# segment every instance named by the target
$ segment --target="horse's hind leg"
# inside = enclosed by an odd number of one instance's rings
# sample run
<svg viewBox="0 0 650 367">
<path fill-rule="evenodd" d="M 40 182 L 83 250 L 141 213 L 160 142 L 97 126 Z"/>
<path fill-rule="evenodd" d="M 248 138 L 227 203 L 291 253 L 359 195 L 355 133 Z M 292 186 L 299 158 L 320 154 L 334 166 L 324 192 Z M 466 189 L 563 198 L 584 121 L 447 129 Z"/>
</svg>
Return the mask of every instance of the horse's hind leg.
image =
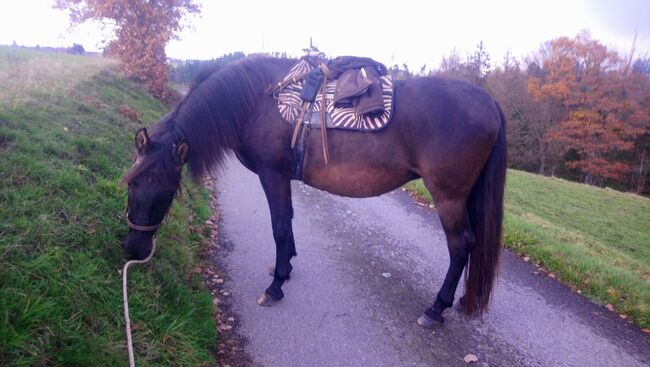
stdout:
<svg viewBox="0 0 650 367">
<path fill-rule="evenodd" d="M 448 249 L 450 254 L 450 264 L 442 286 L 438 293 L 435 301 L 432 307 L 426 310 L 423 316 L 418 319 L 418 324 L 425 327 L 431 327 L 437 322 L 441 323 L 445 321 L 442 315 L 443 311 L 452 306 L 456 289 L 464 268 L 468 261 L 469 255 L 475 242 L 475 237 L 472 233 L 466 206 L 466 200 L 464 199 L 440 199 L 436 204 L 440 218 L 447 240 Z"/>
<path fill-rule="evenodd" d="M 291 199 L 291 194 L 290 177 L 286 174 L 282 172 L 272 171 L 262 171 L 259 175 L 261 183 L 268 201 L 271 216 L 273 235 L 276 245 L 276 258 L 272 283 L 266 290 L 258 300 L 258 304 L 265 306 L 271 305 L 275 301 L 282 299 L 284 295 L 281 288 L 284 282 L 289 279 L 292 268 L 289 260 L 296 255 L 291 222 L 293 214 Z"/>
</svg>

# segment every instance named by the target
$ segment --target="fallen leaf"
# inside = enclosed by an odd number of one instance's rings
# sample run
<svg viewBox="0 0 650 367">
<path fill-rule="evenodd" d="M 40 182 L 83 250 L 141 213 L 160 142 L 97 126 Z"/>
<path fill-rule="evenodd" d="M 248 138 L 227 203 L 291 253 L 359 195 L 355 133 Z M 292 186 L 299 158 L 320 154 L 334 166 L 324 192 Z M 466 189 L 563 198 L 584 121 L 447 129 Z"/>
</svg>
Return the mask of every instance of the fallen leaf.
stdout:
<svg viewBox="0 0 650 367">
<path fill-rule="evenodd" d="M 527 256 L 522 259 L 526 262 L 529 262 L 530 261 L 530 257 Z"/>
<path fill-rule="evenodd" d="M 616 311 L 615 310 L 613 305 L 611 304 L 607 304 L 606 303 L 605 308 L 612 312 Z"/>
<path fill-rule="evenodd" d="M 387 272 L 383 273 L 382 272 L 382 276 L 386 278 L 390 278 L 391 277 L 391 273 Z"/>
<path fill-rule="evenodd" d="M 464 358 L 465 363 L 473 363 L 478 361 L 478 359 L 476 355 L 472 354 L 467 354 Z"/>
<path fill-rule="evenodd" d="M 628 316 L 624 314 L 620 314 L 619 316 L 621 319 L 625 320 L 629 317 Z"/>
<path fill-rule="evenodd" d="M 552 273 L 549 273 L 548 276 L 553 279 L 556 279 L 556 275 Z"/>
<path fill-rule="evenodd" d="M 137 330 L 141 327 L 141 323 L 139 322 L 135 322 L 137 323 L 132 324 L 131 329 L 133 331 Z"/>
</svg>

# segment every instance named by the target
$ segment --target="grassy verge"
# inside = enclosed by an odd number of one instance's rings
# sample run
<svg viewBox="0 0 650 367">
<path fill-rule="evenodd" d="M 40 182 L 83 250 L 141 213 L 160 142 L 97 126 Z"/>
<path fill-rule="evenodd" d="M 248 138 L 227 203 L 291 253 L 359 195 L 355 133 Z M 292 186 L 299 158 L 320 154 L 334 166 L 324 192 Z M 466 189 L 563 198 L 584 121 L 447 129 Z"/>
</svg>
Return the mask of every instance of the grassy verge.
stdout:
<svg viewBox="0 0 650 367">
<path fill-rule="evenodd" d="M 127 230 L 122 217 L 126 190 L 117 183 L 130 165 L 133 132 L 140 126 L 155 121 L 166 109 L 137 86 L 113 72 L 114 62 L 105 58 L 43 53 L 0 46 L 0 365 L 72 365 L 87 366 L 127 364 L 122 308 L 120 273 L 124 260 L 120 242 Z M 129 274 L 131 317 L 134 324 L 134 341 L 138 365 L 201 365 L 213 362 L 209 349 L 216 341 L 212 302 L 198 275 L 193 273 L 201 234 L 190 229 L 198 228 L 209 215 L 207 196 L 200 188 L 187 183 L 183 200 L 172 208 L 172 220 L 161 229 L 156 256 L 149 265 L 133 268 Z M 124 107 L 136 112 L 142 122 L 125 117 Z"/>
<path fill-rule="evenodd" d="M 506 189 L 506 213 L 504 223 L 504 243 L 506 247 L 517 253 L 529 256 L 570 286 L 597 303 L 612 304 L 619 313 L 627 315 L 642 328 L 650 328 L 650 224 L 650 200 L 635 195 L 587 186 L 558 179 L 543 177 L 519 171 L 509 170 Z M 431 201 L 430 197 L 421 180 L 408 183 L 407 189 Z"/>
</svg>

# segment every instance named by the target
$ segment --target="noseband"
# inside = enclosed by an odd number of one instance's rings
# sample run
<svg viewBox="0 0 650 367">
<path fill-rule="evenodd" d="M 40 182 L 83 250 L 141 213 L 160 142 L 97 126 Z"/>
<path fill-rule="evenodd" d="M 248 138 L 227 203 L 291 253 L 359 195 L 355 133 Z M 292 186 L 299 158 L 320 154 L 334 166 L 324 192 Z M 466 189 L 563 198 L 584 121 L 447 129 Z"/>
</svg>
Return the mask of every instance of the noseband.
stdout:
<svg viewBox="0 0 650 367">
<path fill-rule="evenodd" d="M 124 214 L 125 220 L 129 228 L 130 228 L 141 231 L 154 231 L 158 229 L 165 221 L 167 219 L 168 213 L 169 212 L 165 213 L 165 215 L 161 221 L 157 224 L 143 226 L 145 225 L 138 225 L 130 221 L 128 214 L 129 214 L 128 206 L 128 202 L 125 206 L 125 210 Z"/>
</svg>

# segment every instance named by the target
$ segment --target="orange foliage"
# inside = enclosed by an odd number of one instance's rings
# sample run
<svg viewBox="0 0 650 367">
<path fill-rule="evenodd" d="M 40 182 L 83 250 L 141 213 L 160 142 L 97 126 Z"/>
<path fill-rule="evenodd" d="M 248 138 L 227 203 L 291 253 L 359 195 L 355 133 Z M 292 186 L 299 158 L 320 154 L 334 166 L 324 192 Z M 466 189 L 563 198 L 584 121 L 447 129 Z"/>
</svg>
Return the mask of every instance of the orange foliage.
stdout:
<svg viewBox="0 0 650 367">
<path fill-rule="evenodd" d="M 200 11 L 200 7 L 191 0 L 56 0 L 55 7 L 70 11 L 70 18 L 73 24 L 78 24 L 90 19 L 108 22 L 114 26 L 116 39 L 109 43 L 106 51 L 120 59 L 122 68 L 128 77 L 147 85 L 151 93 L 158 98 L 165 99 L 170 95 L 167 86 L 169 69 L 166 63 L 165 45 L 183 29 L 182 19 L 187 15 L 195 14 Z"/>
<path fill-rule="evenodd" d="M 630 97 L 630 93 L 638 88 L 638 82 L 627 71 L 626 65 L 617 54 L 591 38 L 588 33 L 583 33 L 572 39 L 562 37 L 549 42 L 550 51 L 543 61 L 541 76 L 530 76 L 528 83 L 528 92 L 537 100 L 556 100 L 565 108 L 564 118 L 545 135 L 549 141 L 561 143 L 566 151 L 574 151 L 578 156 L 566 163 L 567 167 L 578 170 L 583 174 L 585 182 L 592 184 L 598 179 L 622 180 L 632 170 L 629 162 L 621 158 L 621 153 L 628 152 L 634 148 L 634 142 L 637 137 L 647 131 L 647 126 L 642 126 L 642 121 L 647 121 L 650 114 Z"/>
</svg>

